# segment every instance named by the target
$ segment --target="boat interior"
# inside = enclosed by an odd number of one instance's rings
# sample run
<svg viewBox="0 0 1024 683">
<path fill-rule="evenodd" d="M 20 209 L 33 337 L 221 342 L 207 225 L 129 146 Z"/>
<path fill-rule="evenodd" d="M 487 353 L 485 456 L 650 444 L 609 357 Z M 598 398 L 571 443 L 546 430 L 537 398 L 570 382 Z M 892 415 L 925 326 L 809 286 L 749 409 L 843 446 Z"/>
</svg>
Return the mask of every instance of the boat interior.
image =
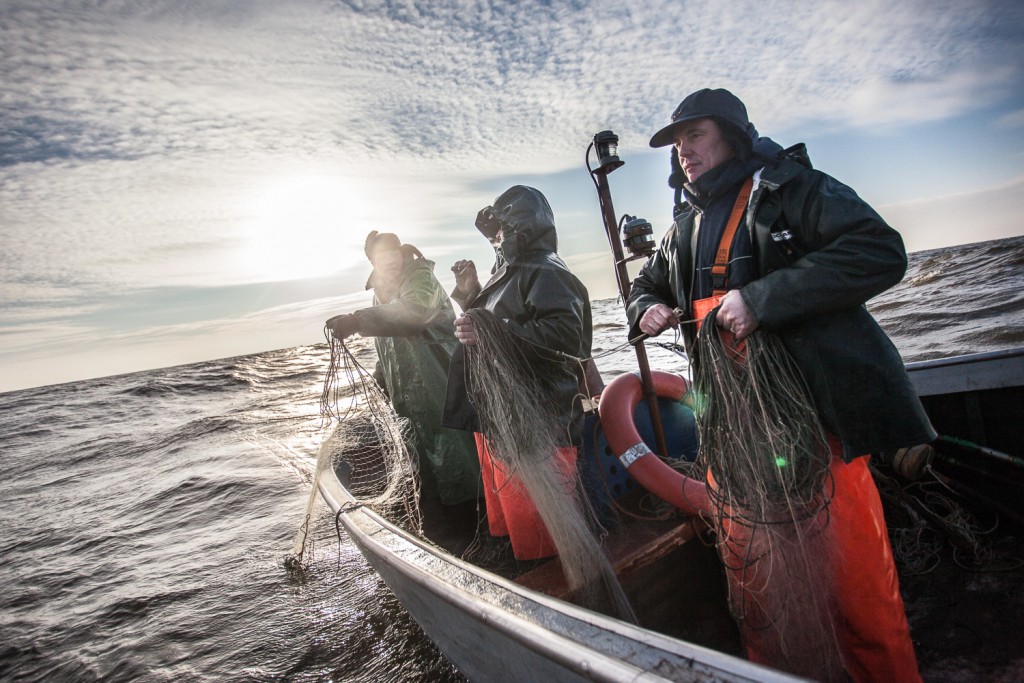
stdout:
<svg viewBox="0 0 1024 683">
<path fill-rule="evenodd" d="M 639 625 L 666 635 L 734 655 L 742 653 L 738 629 L 728 610 L 725 577 L 707 528 L 700 520 L 664 509 L 658 517 L 641 512 L 649 495 L 638 489 L 618 500 L 614 523 L 606 523 L 602 546 L 637 617 Z M 465 523 L 466 516 L 478 513 L 464 505 L 449 508 L 424 510 L 424 532 L 429 539 L 466 560 L 533 590 L 570 602 L 582 604 L 569 588 L 557 557 L 531 561 L 518 561 L 513 556 L 507 540 L 490 538 L 482 519 L 472 527 Z M 602 612 L 601 606 L 583 605 Z M 462 530 L 458 535 L 451 532 L 457 527 Z"/>
<path fill-rule="evenodd" d="M 1024 443 L 1024 394 L 1019 387 L 964 392 L 924 397 L 925 404 L 941 436 L 925 453 L 899 460 L 895 454 L 875 454 L 871 462 L 886 510 L 890 533 L 902 526 L 917 525 L 919 537 L 928 541 L 931 555 L 925 568 L 909 566 L 894 543 L 901 587 L 921 668 L 926 680 L 986 680 L 994 672 L 1024 672 L 1018 645 L 1024 641 L 1024 469 L 1020 444 Z M 703 523 L 656 502 L 630 478 L 598 433 L 585 447 L 580 467 L 590 470 L 589 492 L 607 531 L 602 543 L 642 627 L 730 654 L 743 656 L 738 630 L 728 608 L 725 577 L 713 544 L 713 535 Z M 557 558 L 531 562 L 515 561 L 506 540 L 489 538 L 481 503 L 474 509 L 424 510 L 426 536 L 452 553 L 531 589 L 572 602 L 574 598 L 567 586 Z M 956 511 L 935 509 L 924 492 L 926 484 L 955 502 Z"/>
</svg>

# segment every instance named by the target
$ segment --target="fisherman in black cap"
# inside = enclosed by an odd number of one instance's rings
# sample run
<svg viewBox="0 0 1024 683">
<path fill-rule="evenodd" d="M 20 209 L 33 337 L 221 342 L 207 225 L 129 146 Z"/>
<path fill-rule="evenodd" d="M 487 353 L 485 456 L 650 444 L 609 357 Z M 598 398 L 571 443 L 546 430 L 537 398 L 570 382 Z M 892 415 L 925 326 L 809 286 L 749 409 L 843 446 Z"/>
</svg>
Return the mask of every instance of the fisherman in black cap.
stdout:
<svg viewBox="0 0 1024 683">
<path fill-rule="evenodd" d="M 804 144 L 785 149 L 756 133 L 742 101 L 725 89 L 702 89 L 687 96 L 672 113 L 671 122 L 652 136 L 651 147 L 672 146 L 670 184 L 676 191 L 674 223 L 635 280 L 627 303 L 631 339 L 641 333 L 653 336 L 678 325 L 692 351 L 698 323 L 716 307 L 715 324 L 738 342 L 760 329 L 776 333 L 800 370 L 832 448 L 829 481 L 834 483 L 827 524 L 841 555 L 829 567 L 835 580 L 837 645 L 845 672 L 856 681 L 919 681 L 919 677 L 878 495 L 867 468 L 867 455 L 931 441 L 936 438 L 896 349 L 863 304 L 900 281 L 908 264 L 901 236 L 849 187 L 811 167 Z M 761 635 L 740 623 L 749 658 L 771 664 L 757 648 Z M 747 595 L 749 577 L 735 571 L 729 573 L 733 595 Z"/>
<path fill-rule="evenodd" d="M 465 510 L 450 516 L 463 516 L 471 526 L 475 521 L 475 508 L 480 489 L 480 473 L 473 436 L 461 431 L 443 427 L 441 421 L 449 364 L 457 343 L 453 337 L 455 315 L 449 297 L 433 273 L 434 263 L 426 259 L 414 245 L 402 244 L 396 234 L 370 231 L 365 241 L 365 254 L 374 267 L 365 287 L 374 291 L 373 306 L 331 318 L 325 323 L 337 339 L 344 339 L 357 333 L 365 337 L 374 337 L 377 359 L 374 377 L 387 392 L 396 412 L 410 422 L 413 448 L 418 456 L 425 529 L 430 536 L 436 503 L 448 506 L 465 504 Z"/>
</svg>

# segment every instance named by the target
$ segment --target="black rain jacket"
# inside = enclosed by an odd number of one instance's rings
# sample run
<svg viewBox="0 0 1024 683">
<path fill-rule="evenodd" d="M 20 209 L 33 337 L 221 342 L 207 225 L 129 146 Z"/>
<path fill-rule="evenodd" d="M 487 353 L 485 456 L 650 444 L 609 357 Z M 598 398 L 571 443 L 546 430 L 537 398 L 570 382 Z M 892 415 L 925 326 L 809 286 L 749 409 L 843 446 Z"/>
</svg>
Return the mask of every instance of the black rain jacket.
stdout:
<svg viewBox="0 0 1024 683">
<path fill-rule="evenodd" d="M 545 197 L 536 189 L 516 185 L 498 197 L 493 206 L 494 213 L 502 217 L 503 241 L 490 279 L 476 292 L 465 296 L 457 290 L 451 294 L 464 310 L 484 307 L 506 323 L 511 333 L 529 343 L 522 346 L 528 354 L 533 352 L 555 390 L 550 402 L 561 410 L 567 446 L 581 443 L 582 407 L 578 394 L 580 379 L 576 364 L 548 360 L 550 354 L 537 353 L 533 348 L 551 349 L 582 360 L 590 357 L 592 338 L 591 306 L 587 290 L 557 254 L 557 238 L 552 211 Z M 479 431 L 479 420 L 466 392 L 466 369 L 464 348 L 460 344 L 452 357 L 443 425 L 473 431 Z"/>
<path fill-rule="evenodd" d="M 926 415 L 895 346 L 866 309 L 865 302 L 901 281 L 908 264 L 902 238 L 855 191 L 820 171 L 812 170 L 803 144 L 777 156 L 754 174 L 755 185 L 745 214 L 754 256 L 755 279 L 740 289 L 741 295 L 763 329 L 779 334 L 809 385 L 822 424 L 841 439 L 845 459 L 933 441 L 937 435 Z M 634 282 L 627 304 L 631 338 L 639 334 L 638 322 L 647 309 L 656 302 L 691 311 L 691 280 L 694 269 L 690 248 L 697 211 L 686 205 Z M 694 326 L 685 325 L 688 348 L 693 348 Z"/>
</svg>

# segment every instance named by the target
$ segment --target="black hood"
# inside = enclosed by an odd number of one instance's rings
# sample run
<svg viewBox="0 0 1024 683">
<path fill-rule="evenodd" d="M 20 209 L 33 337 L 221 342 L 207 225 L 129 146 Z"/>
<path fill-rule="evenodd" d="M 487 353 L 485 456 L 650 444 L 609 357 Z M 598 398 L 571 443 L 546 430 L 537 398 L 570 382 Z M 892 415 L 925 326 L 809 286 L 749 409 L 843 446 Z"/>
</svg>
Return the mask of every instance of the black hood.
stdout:
<svg viewBox="0 0 1024 683">
<path fill-rule="evenodd" d="M 507 263 L 514 264 L 528 253 L 534 251 L 557 252 L 557 237 L 552 209 L 542 192 L 530 187 L 517 185 L 510 188 L 497 197 L 492 205 L 491 210 L 501 225 L 503 233 L 503 240 L 500 246 L 501 255 Z M 482 234 L 489 239 L 493 237 L 478 225 Z"/>
</svg>

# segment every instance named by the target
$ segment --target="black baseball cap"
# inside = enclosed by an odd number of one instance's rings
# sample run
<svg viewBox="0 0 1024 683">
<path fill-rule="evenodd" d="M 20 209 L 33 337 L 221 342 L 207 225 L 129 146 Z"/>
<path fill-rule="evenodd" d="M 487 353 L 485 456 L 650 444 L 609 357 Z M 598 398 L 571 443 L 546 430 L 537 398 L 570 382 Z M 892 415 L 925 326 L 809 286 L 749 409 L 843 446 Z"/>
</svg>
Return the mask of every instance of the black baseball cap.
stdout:
<svg viewBox="0 0 1024 683">
<path fill-rule="evenodd" d="M 709 89 L 705 88 L 688 95 L 677 107 L 671 117 L 671 123 L 654 134 L 650 141 L 650 147 L 657 148 L 672 145 L 675 131 L 683 123 L 697 119 L 710 117 L 734 126 L 743 134 L 749 136 L 750 124 L 745 106 L 741 100 L 726 89 Z"/>
</svg>

